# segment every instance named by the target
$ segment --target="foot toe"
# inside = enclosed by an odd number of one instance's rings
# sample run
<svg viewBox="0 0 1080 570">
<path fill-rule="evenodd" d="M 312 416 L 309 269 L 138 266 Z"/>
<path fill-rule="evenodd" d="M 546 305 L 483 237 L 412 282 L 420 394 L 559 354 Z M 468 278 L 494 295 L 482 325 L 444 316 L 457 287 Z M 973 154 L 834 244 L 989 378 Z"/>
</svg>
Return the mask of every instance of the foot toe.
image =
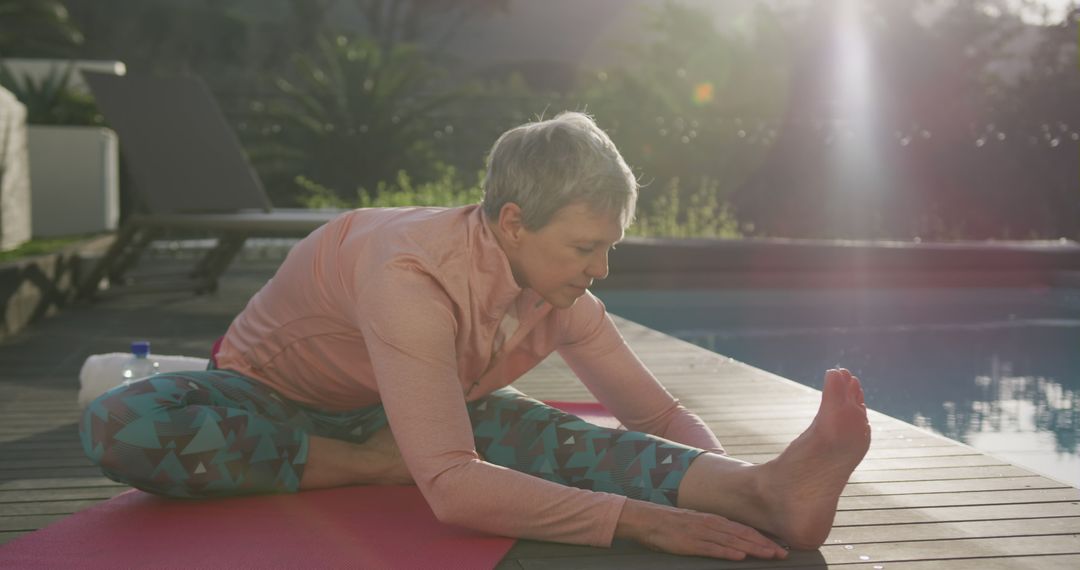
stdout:
<svg viewBox="0 0 1080 570">
<path fill-rule="evenodd" d="M 861 385 L 857 377 L 852 376 L 852 380 L 848 386 L 848 394 L 851 399 L 858 404 L 864 404 L 864 394 Z"/>
</svg>

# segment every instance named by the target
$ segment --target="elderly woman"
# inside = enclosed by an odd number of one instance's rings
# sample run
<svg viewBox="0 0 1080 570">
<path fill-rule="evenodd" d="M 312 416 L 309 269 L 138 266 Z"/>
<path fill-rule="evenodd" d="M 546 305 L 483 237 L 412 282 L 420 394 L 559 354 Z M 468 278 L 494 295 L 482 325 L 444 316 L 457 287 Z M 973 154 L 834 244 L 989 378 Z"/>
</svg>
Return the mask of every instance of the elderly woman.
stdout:
<svg viewBox="0 0 1080 570">
<path fill-rule="evenodd" d="M 81 426 L 84 449 L 109 477 L 153 493 L 186 498 L 304 490 L 344 485 L 415 482 L 439 520 L 503 535 L 602 546 L 622 536 L 668 552 L 736 559 L 785 557 L 787 551 L 754 528 L 765 531 L 798 548 L 817 548 L 830 530 L 840 492 L 869 445 L 869 429 L 858 380 L 845 370 L 828 371 L 820 411 L 809 429 L 772 462 L 754 465 L 727 457 L 713 432 L 695 415 L 680 405 L 636 358 L 588 287 L 608 274 L 608 256 L 634 215 L 637 181 L 609 138 L 585 115 L 567 112 L 550 120 L 520 126 L 501 135 L 490 153 L 483 204 L 458 208 L 369 209 L 347 212 L 297 243 L 273 278 L 251 300 L 226 332 L 211 370 L 161 375 L 108 392 L 89 406 Z M 600 428 L 530 398 L 508 385 L 556 350 L 585 385 L 629 430 Z"/>
</svg>

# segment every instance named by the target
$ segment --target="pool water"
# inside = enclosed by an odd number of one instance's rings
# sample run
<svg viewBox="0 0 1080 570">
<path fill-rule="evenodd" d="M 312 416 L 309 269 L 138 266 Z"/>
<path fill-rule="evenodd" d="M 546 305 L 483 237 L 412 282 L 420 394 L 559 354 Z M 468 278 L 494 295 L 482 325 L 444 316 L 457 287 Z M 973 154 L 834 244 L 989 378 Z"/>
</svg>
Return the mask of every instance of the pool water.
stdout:
<svg viewBox="0 0 1080 570">
<path fill-rule="evenodd" d="M 1080 289 L 1028 289 L 759 290 L 597 291 L 610 312 L 777 374 L 820 389 L 824 370 L 840 365 L 853 371 L 863 382 L 868 407 L 930 430 L 1080 488 Z"/>
</svg>

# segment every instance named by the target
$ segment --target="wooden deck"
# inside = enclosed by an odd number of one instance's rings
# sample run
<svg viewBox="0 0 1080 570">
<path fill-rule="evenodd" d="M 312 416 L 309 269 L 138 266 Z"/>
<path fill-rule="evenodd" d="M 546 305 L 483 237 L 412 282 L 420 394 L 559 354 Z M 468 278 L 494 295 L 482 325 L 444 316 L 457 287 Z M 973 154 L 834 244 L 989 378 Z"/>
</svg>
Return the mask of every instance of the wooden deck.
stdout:
<svg viewBox="0 0 1080 570">
<path fill-rule="evenodd" d="M 1080 490 L 1030 472 L 957 443 L 873 412 L 874 443 L 845 491 L 831 536 L 819 551 L 794 553 L 788 560 L 734 563 L 657 554 L 629 542 L 602 549 L 520 541 L 499 568 L 533 570 L 552 568 L 742 568 L 847 566 L 853 568 L 1080 568 Z M 156 352 L 201 355 L 269 274 L 272 262 L 243 264 L 227 275 L 217 296 L 160 295 L 119 298 L 88 307 L 79 307 L 37 324 L 0 346 L 0 544 L 127 490 L 100 476 L 83 456 L 77 438 L 77 372 L 88 354 L 122 350 L 133 335 L 152 338 Z M 810 423 L 820 397 L 818 392 L 621 319 L 618 324 L 631 345 L 674 394 L 710 424 L 732 455 L 756 462 L 769 460 Z M 545 399 L 584 400 L 592 399 L 557 357 L 545 362 L 516 385 L 531 394 Z"/>
</svg>

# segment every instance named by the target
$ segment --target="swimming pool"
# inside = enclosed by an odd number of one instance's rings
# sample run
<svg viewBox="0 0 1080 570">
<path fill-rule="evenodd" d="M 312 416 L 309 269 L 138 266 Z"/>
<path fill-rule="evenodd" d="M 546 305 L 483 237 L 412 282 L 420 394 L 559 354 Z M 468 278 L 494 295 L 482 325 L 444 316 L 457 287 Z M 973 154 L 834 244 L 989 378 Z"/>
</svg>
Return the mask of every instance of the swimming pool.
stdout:
<svg viewBox="0 0 1080 570">
<path fill-rule="evenodd" d="M 820 389 L 824 369 L 840 365 L 850 369 L 863 381 L 868 407 L 929 429 L 1038 472 L 1080 487 L 1080 288 L 977 289 L 874 289 L 838 289 L 602 290 L 595 292 L 613 313 L 785 377 Z"/>
</svg>

